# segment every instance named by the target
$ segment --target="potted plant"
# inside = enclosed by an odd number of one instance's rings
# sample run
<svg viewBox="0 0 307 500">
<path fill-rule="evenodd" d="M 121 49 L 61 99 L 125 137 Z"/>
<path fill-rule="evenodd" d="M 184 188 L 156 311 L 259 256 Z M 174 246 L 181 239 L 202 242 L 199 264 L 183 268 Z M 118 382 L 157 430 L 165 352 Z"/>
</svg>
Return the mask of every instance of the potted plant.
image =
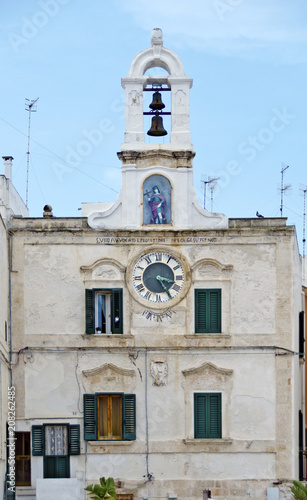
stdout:
<svg viewBox="0 0 307 500">
<path fill-rule="evenodd" d="M 90 485 L 89 485 L 84 489 L 89 492 L 90 498 L 94 500 L 108 499 L 112 500 L 116 499 L 116 493 L 114 479 L 110 477 L 106 480 L 105 477 L 101 477 L 100 479 L 99 477 L 100 484 Z"/>
<path fill-rule="evenodd" d="M 307 485 L 305 485 L 299 481 L 295 480 L 293 481 L 293 485 L 291 488 L 292 493 L 294 497 L 295 498 L 301 500 L 307 500 Z"/>
</svg>

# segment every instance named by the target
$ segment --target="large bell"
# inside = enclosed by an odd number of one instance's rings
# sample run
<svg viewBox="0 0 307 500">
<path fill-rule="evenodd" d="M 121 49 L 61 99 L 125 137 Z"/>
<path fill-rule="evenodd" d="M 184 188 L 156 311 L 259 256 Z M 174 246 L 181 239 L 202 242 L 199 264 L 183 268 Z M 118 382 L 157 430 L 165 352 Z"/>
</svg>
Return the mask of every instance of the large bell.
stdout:
<svg viewBox="0 0 307 500">
<path fill-rule="evenodd" d="M 153 110 L 161 110 L 166 107 L 165 106 L 161 99 L 161 95 L 158 91 L 153 94 L 153 98 L 152 103 L 148 106 Z"/>
<path fill-rule="evenodd" d="M 150 136 L 162 136 L 167 135 L 167 131 L 164 129 L 163 124 L 162 116 L 156 115 L 152 118 L 152 124 L 150 130 L 146 133 Z"/>
</svg>

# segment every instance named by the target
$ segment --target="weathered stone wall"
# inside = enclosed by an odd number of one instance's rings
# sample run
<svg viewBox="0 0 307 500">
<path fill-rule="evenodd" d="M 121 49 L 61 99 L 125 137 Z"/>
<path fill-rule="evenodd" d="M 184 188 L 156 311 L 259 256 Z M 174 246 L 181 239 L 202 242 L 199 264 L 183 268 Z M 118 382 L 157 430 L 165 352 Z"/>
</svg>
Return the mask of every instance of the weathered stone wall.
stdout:
<svg viewBox="0 0 307 500">
<path fill-rule="evenodd" d="M 293 337 L 297 332 L 297 306 L 293 308 L 296 289 L 294 271 L 300 265 L 294 258 L 293 229 L 260 222 L 258 226 L 232 227 L 228 230 L 195 232 L 148 231 L 108 232 L 89 229 L 83 219 L 14 220 L 13 324 L 14 328 L 14 383 L 18 387 L 18 430 L 30 430 L 32 425 L 53 421 L 83 424 L 83 393 L 123 392 L 136 394 L 137 412 L 137 441 L 84 442 L 81 432 L 81 456 L 71 458 L 71 477 L 83 473 L 88 482 L 96 481 L 100 475 L 116 477 L 124 483 L 120 492 L 131 492 L 138 496 L 164 496 L 168 493 L 178 494 L 178 498 L 201 498 L 203 489 L 211 488 L 213 498 L 266 498 L 266 488 L 297 476 L 297 451 L 294 421 L 298 410 L 298 399 L 295 395 L 298 374 L 297 357 L 284 349 L 293 349 Z M 182 258 L 189 271 L 189 286 L 183 299 L 172 307 L 170 302 L 165 315 L 157 316 L 158 310 L 143 305 L 131 291 L 131 265 L 144 252 L 157 248 L 172 251 Z M 124 335 L 85 335 L 85 291 L 89 288 L 124 288 Z M 194 439 L 193 392 L 217 391 L 222 393 L 222 440 Z M 222 288 L 222 334 L 194 335 L 194 292 L 195 288 Z M 42 457 L 32 457 L 32 483 L 42 476 Z M 151 367 L 155 363 L 165 366 L 163 383 L 156 383 Z M 154 475 L 154 480 L 146 482 L 147 473 Z M 289 498 L 286 487 L 280 498 Z"/>
</svg>

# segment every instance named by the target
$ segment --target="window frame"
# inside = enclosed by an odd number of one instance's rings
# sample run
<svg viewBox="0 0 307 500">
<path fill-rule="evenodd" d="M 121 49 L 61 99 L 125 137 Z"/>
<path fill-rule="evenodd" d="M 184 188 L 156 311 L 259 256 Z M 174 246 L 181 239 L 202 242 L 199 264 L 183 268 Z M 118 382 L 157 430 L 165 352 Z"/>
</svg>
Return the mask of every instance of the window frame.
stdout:
<svg viewBox="0 0 307 500">
<path fill-rule="evenodd" d="M 99 306 L 95 303 L 98 302 L 97 296 L 105 294 L 110 294 L 110 315 L 111 313 L 110 322 L 110 326 L 108 335 L 115 334 L 123 334 L 123 288 L 93 288 L 91 289 L 85 289 L 85 330 L 86 334 L 100 334 L 99 327 L 97 321 L 98 315 L 97 310 Z M 116 321 L 118 317 L 120 321 Z"/>
<path fill-rule="evenodd" d="M 195 288 L 194 291 L 195 324 L 195 334 L 215 334 L 222 333 L 222 288 Z"/>
<path fill-rule="evenodd" d="M 44 478 L 70 478 L 70 456 L 75 455 L 80 455 L 80 424 L 74 424 L 57 422 L 52 424 L 48 423 L 37 425 L 32 425 L 31 431 L 32 435 L 32 456 L 43 456 L 43 462 Z M 46 455 L 45 451 L 46 427 L 51 425 L 58 426 L 67 426 L 68 446 L 68 455 Z"/>
<path fill-rule="evenodd" d="M 101 442 L 104 441 L 130 441 L 136 439 L 136 394 L 129 394 L 110 392 L 101 392 L 93 394 L 84 394 L 84 440 L 97 441 Z M 121 438 L 108 436 L 107 438 L 101 438 L 99 430 L 98 398 L 101 396 L 121 396 L 122 400 L 121 406 L 122 410 L 122 420 L 121 418 L 122 431 Z"/>
<path fill-rule="evenodd" d="M 222 439 L 222 392 L 207 392 L 203 393 L 195 392 L 194 395 L 194 439 Z"/>
</svg>

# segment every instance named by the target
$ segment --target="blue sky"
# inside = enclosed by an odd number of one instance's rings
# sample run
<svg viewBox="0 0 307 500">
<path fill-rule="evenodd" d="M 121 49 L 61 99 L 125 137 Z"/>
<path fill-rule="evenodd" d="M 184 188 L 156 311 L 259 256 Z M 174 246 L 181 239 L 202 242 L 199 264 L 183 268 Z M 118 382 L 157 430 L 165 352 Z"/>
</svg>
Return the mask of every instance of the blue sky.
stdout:
<svg viewBox="0 0 307 500">
<path fill-rule="evenodd" d="M 300 189 L 307 184 L 306 154 L 307 122 L 306 88 L 307 74 L 307 2 L 303 0 L 158 0 L 151 2 L 138 0 L 16 0 L 3 0 L 0 9 L 1 42 L 0 47 L 1 67 L 0 154 L 14 156 L 13 181 L 22 196 L 26 198 L 27 146 L 28 114 L 25 110 L 25 98 L 32 100 L 38 97 L 37 112 L 31 114 L 31 137 L 28 199 L 31 216 L 41 216 L 45 203 L 52 205 L 54 216 L 78 216 L 81 202 L 116 200 L 121 184 L 120 162 L 116 154 L 123 140 L 124 126 L 124 94 L 120 80 L 127 75 L 130 63 L 138 52 L 150 46 L 151 31 L 155 26 L 163 29 L 164 45 L 177 53 L 183 62 L 186 74 L 195 80 L 191 92 L 191 133 L 196 156 L 194 160 L 194 184 L 199 200 L 203 204 L 203 182 L 210 177 L 220 177 L 213 193 L 213 210 L 224 213 L 229 217 L 254 217 L 257 210 L 265 216 L 274 217 L 280 215 L 280 172 L 282 167 L 289 165 L 283 181 L 292 187 L 285 193 L 283 215 L 297 227 L 299 243 L 302 251 L 303 201 Z M 208 190 L 206 206 L 211 209 L 210 194 Z M 89 136 L 97 139 L 87 147 Z"/>
</svg>

